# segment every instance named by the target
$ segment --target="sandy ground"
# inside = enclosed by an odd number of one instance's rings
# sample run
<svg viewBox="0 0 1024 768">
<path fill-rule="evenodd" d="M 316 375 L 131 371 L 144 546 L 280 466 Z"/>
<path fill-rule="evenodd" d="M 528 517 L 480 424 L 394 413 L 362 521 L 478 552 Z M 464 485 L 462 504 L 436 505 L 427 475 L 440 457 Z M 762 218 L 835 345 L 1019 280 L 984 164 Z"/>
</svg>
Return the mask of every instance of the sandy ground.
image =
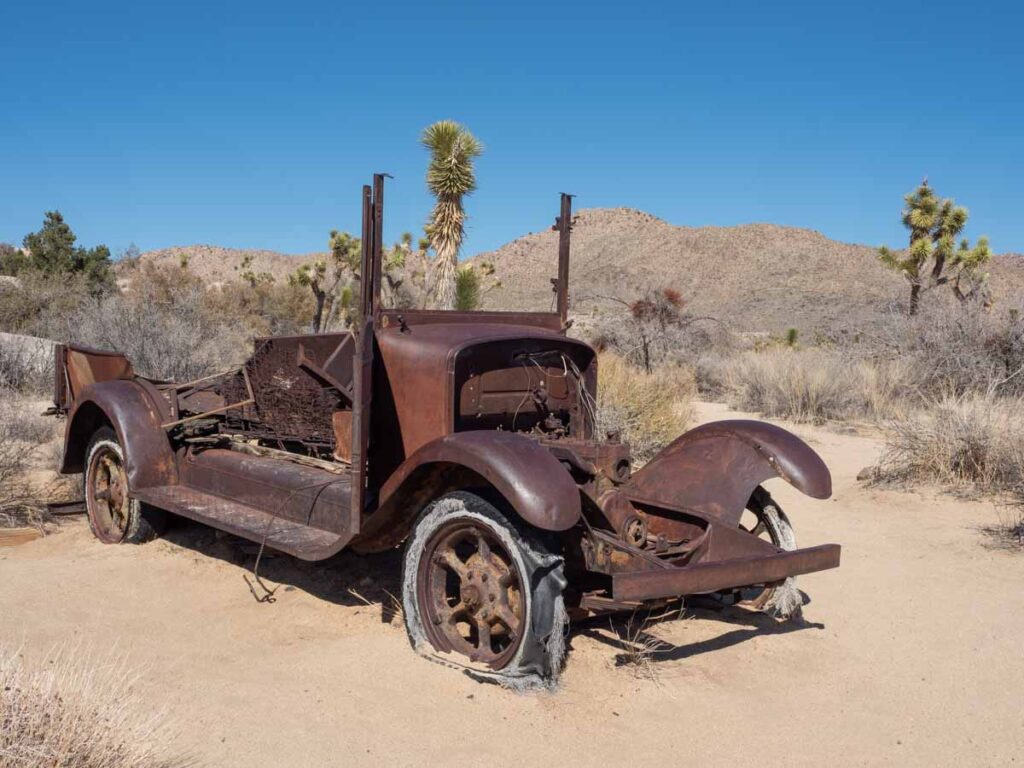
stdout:
<svg viewBox="0 0 1024 768">
<path fill-rule="evenodd" d="M 835 475 L 835 496 L 824 503 L 805 498 L 778 480 L 769 486 L 792 518 L 801 545 L 838 541 L 844 546 L 842 568 L 800 579 L 809 599 L 803 624 L 781 625 L 736 609 L 693 609 L 684 620 L 658 624 L 652 631 L 669 645 L 647 670 L 623 664 L 622 641 L 602 623 L 576 629 L 562 688 L 555 694 L 519 695 L 474 680 L 414 655 L 399 624 L 380 605 L 366 606 L 345 587 L 375 601 L 396 588 L 398 558 L 343 556 L 324 567 L 278 558 L 268 564 L 267 576 L 283 582 L 273 604 L 257 604 L 242 578 L 252 553 L 200 526 L 180 525 L 165 539 L 145 546 L 105 547 L 92 539 L 83 520 L 65 525 L 58 534 L 0 552 L 0 641 L 24 644 L 30 657 L 63 642 L 124 650 L 142 672 L 141 693 L 182 729 L 176 744 L 206 766 L 426 765 L 480 760 L 490 765 L 698 764 L 707 765 L 1002 765 L 1024 760 L 1024 556 L 992 549 L 979 529 L 996 521 L 993 506 L 938 495 L 864 489 L 854 477 L 880 450 L 874 439 L 808 428 L 796 429 L 822 453 Z M 705 405 L 700 414 L 707 420 L 729 414 L 720 406 Z"/>
</svg>

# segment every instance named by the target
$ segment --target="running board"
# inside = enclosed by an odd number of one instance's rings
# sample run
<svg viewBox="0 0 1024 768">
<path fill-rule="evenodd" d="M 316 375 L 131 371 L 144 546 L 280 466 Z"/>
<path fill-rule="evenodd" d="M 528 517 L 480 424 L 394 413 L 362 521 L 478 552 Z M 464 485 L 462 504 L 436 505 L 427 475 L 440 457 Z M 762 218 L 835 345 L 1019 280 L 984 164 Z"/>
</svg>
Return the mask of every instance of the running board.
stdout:
<svg viewBox="0 0 1024 768">
<path fill-rule="evenodd" d="M 306 560 L 322 560 L 338 552 L 350 539 L 351 535 L 322 530 L 271 514 L 247 505 L 180 485 L 148 487 L 134 492 L 132 496 L 148 504 L 258 543 L 265 543 L 267 547 Z"/>
</svg>

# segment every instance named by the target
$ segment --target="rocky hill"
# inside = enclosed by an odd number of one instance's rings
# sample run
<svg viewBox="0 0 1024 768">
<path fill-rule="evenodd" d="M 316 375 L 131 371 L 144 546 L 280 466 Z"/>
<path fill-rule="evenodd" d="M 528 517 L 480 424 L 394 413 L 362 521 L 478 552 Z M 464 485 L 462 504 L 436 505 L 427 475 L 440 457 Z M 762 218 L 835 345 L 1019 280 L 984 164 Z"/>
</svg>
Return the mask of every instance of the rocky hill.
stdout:
<svg viewBox="0 0 1024 768">
<path fill-rule="evenodd" d="M 860 328 L 906 300 L 906 282 L 877 263 L 875 247 L 833 241 L 816 231 L 766 224 L 753 224 L 731 227 L 681 227 L 635 209 L 582 209 L 574 218 L 571 270 L 572 313 L 585 316 L 618 306 L 614 299 L 631 300 L 650 287 L 673 287 L 681 293 L 694 314 L 717 316 L 737 330 L 779 332 L 794 326 L 806 337 L 815 333 Z M 474 257 L 491 262 L 501 286 L 485 294 L 484 308 L 546 310 L 554 306 L 550 282 L 557 269 L 557 232 L 548 230 L 523 236 L 494 251 Z M 301 264 L 324 254 L 288 255 L 276 252 L 196 245 L 146 252 L 140 261 L 177 265 L 185 254 L 191 270 L 212 285 L 239 279 L 243 258 L 252 256 L 251 270 L 269 273 L 281 282 Z M 1024 295 L 1024 255 L 1005 254 L 994 258 L 990 271 L 994 296 Z"/>
<path fill-rule="evenodd" d="M 611 299 L 631 300 L 650 287 L 673 287 L 681 293 L 693 313 L 721 318 L 738 330 L 779 332 L 794 326 L 804 334 L 856 328 L 906 300 L 906 282 L 877 263 L 875 247 L 837 242 L 815 231 L 767 224 L 698 228 L 675 226 L 642 211 L 619 208 L 581 210 L 574 219 L 570 284 L 573 313 L 586 315 L 616 305 Z M 552 230 L 527 235 L 476 259 L 492 262 L 502 286 L 486 294 L 485 305 L 497 309 L 548 309 L 553 305 L 550 278 L 556 274 L 558 234 Z M 996 297 L 1024 290 L 1024 259 L 1012 255 L 996 256 L 990 271 Z"/>
<path fill-rule="evenodd" d="M 289 255 L 273 251 L 229 248 L 210 245 L 173 246 L 172 247 L 145 252 L 139 258 L 139 262 L 148 262 L 158 266 L 175 266 L 180 264 L 183 256 L 187 258 L 189 270 L 212 286 L 240 279 L 242 262 L 247 257 L 251 257 L 250 269 L 256 273 L 270 273 L 276 280 L 283 281 L 302 264 L 327 254 Z M 128 277 L 125 263 L 118 271 L 118 278 Z"/>
</svg>

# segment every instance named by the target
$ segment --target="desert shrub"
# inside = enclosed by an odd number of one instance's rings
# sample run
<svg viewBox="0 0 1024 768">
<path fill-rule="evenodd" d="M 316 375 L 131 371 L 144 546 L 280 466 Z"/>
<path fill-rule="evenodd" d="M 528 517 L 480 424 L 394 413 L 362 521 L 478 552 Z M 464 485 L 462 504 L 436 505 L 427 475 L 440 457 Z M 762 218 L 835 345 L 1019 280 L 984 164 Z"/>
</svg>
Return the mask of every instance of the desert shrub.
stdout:
<svg viewBox="0 0 1024 768">
<path fill-rule="evenodd" d="M 888 322 L 861 336 L 851 353 L 876 359 L 898 359 L 913 370 L 916 385 L 923 392 L 936 396 L 946 393 L 962 394 L 973 392 L 1013 396 L 1024 395 L 1024 302 L 998 305 L 989 310 L 977 303 L 961 304 L 949 300 L 931 302 L 912 317 L 894 313 Z"/>
<path fill-rule="evenodd" d="M 29 399 L 11 390 L 0 389 L 0 526 L 38 524 L 44 519 L 45 501 L 56 497 L 61 488 L 52 472 L 40 473 L 38 468 L 49 460 L 43 447 L 57 436 L 58 426 L 55 420 L 40 415 L 38 402 Z M 35 470 L 37 474 L 50 475 L 34 482 L 30 474 Z"/>
<path fill-rule="evenodd" d="M 936 482 L 947 487 L 970 488 L 993 493 L 1024 491 L 1024 398 L 999 398 L 988 395 L 947 395 L 928 401 L 927 406 L 892 421 L 883 452 L 870 474 L 874 482 L 910 485 L 922 482 Z"/>
<path fill-rule="evenodd" d="M 678 366 L 666 365 L 647 373 L 633 366 L 617 355 L 606 352 L 599 355 L 598 370 L 597 431 L 602 436 L 610 432 L 619 432 L 623 440 L 631 444 L 634 460 L 639 464 L 646 462 L 659 450 L 681 433 L 693 419 L 692 399 L 697 391 L 691 371 Z"/>
<path fill-rule="evenodd" d="M 241 362 L 248 354 L 250 331 L 234 317 L 216 311 L 207 290 L 200 280 L 183 268 L 159 268 L 144 264 L 142 277 L 134 281 L 127 292 L 107 296 L 82 306 L 74 316 L 70 329 L 71 340 L 101 349 L 120 351 L 126 355 L 137 372 L 156 378 L 184 381 L 200 377 Z"/>
<path fill-rule="evenodd" d="M 218 290 L 209 291 L 206 297 L 211 311 L 224 318 L 228 318 L 254 336 L 291 335 L 309 332 L 314 308 L 314 302 L 309 290 L 299 284 L 264 282 L 226 284 Z"/>
<path fill-rule="evenodd" d="M 717 362 L 727 400 L 732 407 L 801 422 L 822 423 L 828 420 L 861 418 L 882 419 L 900 411 L 915 394 L 912 384 L 912 372 L 899 361 L 858 361 L 836 351 L 819 349 L 799 350 L 786 347 L 773 347 L 760 352 L 750 351 Z"/>
<path fill-rule="evenodd" d="M 0 768 L 26 768 L 30 766 L 60 766 L 64 768 L 138 768 L 183 765 L 187 762 L 170 757 L 170 735 L 159 716 L 138 695 L 135 689 L 136 678 L 129 672 L 123 658 L 95 659 L 82 654 L 58 653 L 38 664 L 27 665 L 14 649 L 0 648 Z"/>
<path fill-rule="evenodd" d="M 65 274 L 49 276 L 40 271 L 30 270 L 19 274 L 16 280 L 0 284 L 0 331 L 58 339 L 67 337 L 69 320 L 81 306 L 93 300 L 87 278 L 81 274 Z"/>
<path fill-rule="evenodd" d="M 604 310 L 575 318 L 577 325 L 574 335 L 585 340 L 600 352 L 609 351 L 631 363 L 648 371 L 665 364 L 679 364 L 690 366 L 698 356 L 712 350 L 722 353 L 737 347 L 737 341 L 733 333 L 714 318 L 691 315 L 686 309 L 685 302 L 677 291 L 666 289 L 652 290 L 630 301 L 612 298 Z"/>
<path fill-rule="evenodd" d="M 47 340 L 33 337 L 0 332 L 0 390 L 23 392 L 43 393 L 52 390 L 54 357 L 52 343 Z"/>
</svg>

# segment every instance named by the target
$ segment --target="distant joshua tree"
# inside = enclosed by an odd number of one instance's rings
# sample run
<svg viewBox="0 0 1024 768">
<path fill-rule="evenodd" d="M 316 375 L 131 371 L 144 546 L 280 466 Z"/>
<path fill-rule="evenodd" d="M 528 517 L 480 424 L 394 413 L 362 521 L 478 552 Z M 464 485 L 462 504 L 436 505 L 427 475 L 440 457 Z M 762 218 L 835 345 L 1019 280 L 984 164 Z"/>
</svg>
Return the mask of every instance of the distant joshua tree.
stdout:
<svg viewBox="0 0 1024 768">
<path fill-rule="evenodd" d="M 462 198 L 475 190 L 474 159 L 482 154 L 483 146 L 465 127 L 453 121 L 443 120 L 428 126 L 420 139 L 431 155 L 427 171 L 427 186 L 436 199 L 426 230 L 436 256 L 433 272 L 435 301 L 439 309 L 452 309 L 456 307 L 458 256 L 464 237 L 465 212 Z"/>
<path fill-rule="evenodd" d="M 360 240 L 347 233 L 331 230 L 329 239 L 330 261 L 319 259 L 312 264 L 304 264 L 289 277 L 289 284 L 309 287 L 314 297 L 315 305 L 311 326 L 312 333 L 319 333 L 327 330 L 337 316 L 346 327 L 352 323 L 353 296 L 352 279 L 358 280 L 358 273 L 360 257 Z"/>
<path fill-rule="evenodd" d="M 980 270 L 991 258 L 988 239 L 982 236 L 973 248 L 967 239 L 962 239 L 957 248 L 956 240 L 965 227 L 968 217 L 966 208 L 957 206 L 952 199 L 938 199 L 926 178 L 915 191 L 906 195 L 902 220 L 909 233 L 909 248 L 905 251 L 894 251 L 884 246 L 879 249 L 879 259 L 887 267 L 904 275 L 910 284 L 909 315 L 916 315 L 922 293 L 947 283 L 960 302 L 965 303 L 973 299 L 988 300 L 987 275 Z"/>
</svg>

